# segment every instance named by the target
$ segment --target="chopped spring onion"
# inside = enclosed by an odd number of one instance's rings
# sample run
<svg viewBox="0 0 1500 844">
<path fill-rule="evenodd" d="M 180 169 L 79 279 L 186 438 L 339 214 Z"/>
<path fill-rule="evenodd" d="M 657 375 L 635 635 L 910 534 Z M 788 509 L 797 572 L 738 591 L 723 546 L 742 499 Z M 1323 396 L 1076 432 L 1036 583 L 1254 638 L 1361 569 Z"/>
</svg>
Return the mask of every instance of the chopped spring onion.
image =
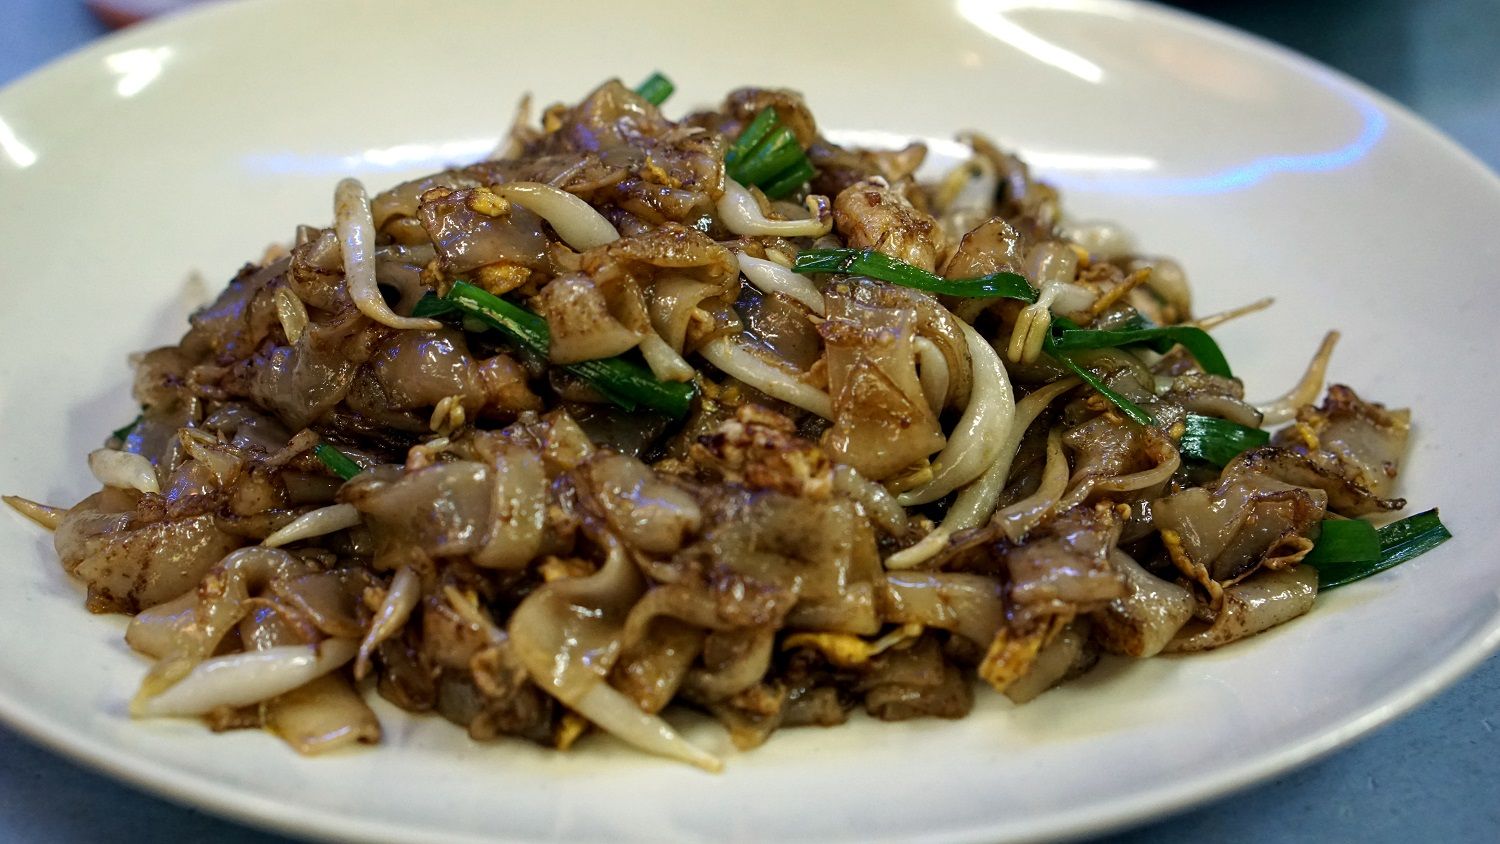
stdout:
<svg viewBox="0 0 1500 844">
<path fill-rule="evenodd" d="M 345 481 L 349 480 L 360 473 L 362 469 L 357 463 L 336 448 L 326 443 L 320 443 L 314 447 L 314 454 L 328 469 Z"/>
<path fill-rule="evenodd" d="M 1269 433 L 1261 429 L 1248 427 L 1222 419 L 1189 413 L 1184 420 L 1184 431 L 1179 442 L 1179 448 L 1183 456 L 1205 461 L 1222 467 L 1245 451 L 1266 444 L 1269 440 Z"/>
<path fill-rule="evenodd" d="M 1155 419 L 1144 409 L 1108 386 L 1105 381 L 1079 364 L 1066 352 L 1056 349 L 1053 344 L 1053 336 L 1050 331 L 1044 336 L 1043 350 L 1058 361 L 1061 365 L 1075 375 L 1122 411 L 1127 417 L 1144 426 L 1156 425 Z"/>
<path fill-rule="evenodd" d="M 644 99 L 656 106 L 662 105 L 671 95 L 675 90 L 674 84 L 665 76 L 659 72 L 655 72 L 635 88 L 635 92 Z"/>
<path fill-rule="evenodd" d="M 1302 561 L 1317 568 L 1319 573 L 1319 590 L 1324 591 L 1362 579 L 1400 564 L 1432 549 L 1451 538 L 1451 534 L 1439 519 L 1438 510 L 1432 509 L 1397 521 L 1378 529 L 1361 520 L 1327 520 L 1322 523 L 1322 531 L 1316 545 Z"/>
<path fill-rule="evenodd" d="M 1008 272 L 999 272 L 976 278 L 964 279 L 946 279 L 872 249 L 841 249 L 804 250 L 797 257 L 793 269 L 802 272 L 857 274 L 899 285 L 938 294 L 972 298 L 1002 297 L 1034 302 L 1037 294 L 1023 276 Z"/>
<path fill-rule="evenodd" d="M 803 184 L 807 182 L 815 176 L 816 171 L 812 164 L 804 157 L 787 171 L 765 186 L 762 191 L 769 197 L 778 198 L 791 194 Z"/>
<path fill-rule="evenodd" d="M 1145 410 L 1111 388 L 1100 378 L 1076 362 L 1067 353 L 1049 349 L 1048 351 L 1057 361 L 1116 406 L 1129 418 L 1141 425 L 1150 426 L 1155 424 L 1155 419 Z"/>
<path fill-rule="evenodd" d="M 759 112 L 727 152 L 725 156 L 725 163 L 730 166 L 746 156 L 768 136 L 778 123 L 777 115 L 772 107 L 766 107 Z"/>
<path fill-rule="evenodd" d="M 550 333 L 546 320 L 538 315 L 465 282 L 458 281 L 444 297 L 429 296 L 419 301 L 413 313 L 418 316 L 434 316 L 456 312 L 475 318 L 503 334 L 528 353 L 546 360 L 550 344 Z M 657 381 L 644 367 L 617 357 L 570 364 L 562 367 L 584 379 L 610 401 L 629 411 L 644 406 L 679 419 L 688 413 L 694 393 L 693 384 Z"/>
<path fill-rule="evenodd" d="M 797 166 L 805 157 L 794 133 L 784 126 L 778 126 L 763 142 L 732 167 L 731 177 L 743 184 L 750 184 L 765 187 L 783 172 Z"/>
<path fill-rule="evenodd" d="M 745 128 L 725 156 L 727 174 L 742 185 L 756 185 L 768 198 L 777 199 L 793 193 L 816 174 L 793 130 L 781 124 L 774 109 L 768 106 L 760 111 Z"/>
<path fill-rule="evenodd" d="M 133 420 L 120 428 L 116 429 L 111 433 L 111 437 L 122 441 L 126 440 L 130 435 L 139 425 L 143 419 L 143 414 L 138 414 Z"/>
<path fill-rule="evenodd" d="M 1208 333 L 1194 326 L 1179 325 L 1111 330 L 1098 330 L 1084 329 L 1063 317 L 1052 322 L 1053 346 L 1060 350 L 1112 348 L 1131 345 L 1146 345 L 1162 353 L 1177 344 L 1183 345 L 1207 373 L 1232 378 L 1232 372 L 1221 350 Z"/>
</svg>

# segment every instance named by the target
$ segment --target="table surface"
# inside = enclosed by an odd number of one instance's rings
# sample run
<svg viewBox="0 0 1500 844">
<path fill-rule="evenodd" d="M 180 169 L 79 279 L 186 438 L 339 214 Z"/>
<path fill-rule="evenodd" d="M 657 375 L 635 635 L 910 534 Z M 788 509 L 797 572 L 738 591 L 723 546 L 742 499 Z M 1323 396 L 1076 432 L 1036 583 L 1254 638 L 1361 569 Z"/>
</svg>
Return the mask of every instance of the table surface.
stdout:
<svg viewBox="0 0 1500 844">
<path fill-rule="evenodd" d="M 1100 840 L 1114 844 L 1145 842 L 1356 841 L 1496 841 L 1500 828 L 1500 657 L 1492 657 L 1469 677 L 1397 722 L 1324 760 L 1243 793 Z M 1493 0 L 1219 0 L 1179 4 L 1280 42 L 1342 70 L 1398 100 L 1466 146 L 1492 168 L 1500 169 L 1500 38 L 1500 4 Z M 70 762 L 0 727 L 0 841 L 73 842 L 104 840 L 123 842 L 215 840 L 224 844 L 266 844 L 285 840 L 149 796 Z M 102 34 L 106 31 L 74 0 L 0 0 L 0 86 Z"/>
</svg>

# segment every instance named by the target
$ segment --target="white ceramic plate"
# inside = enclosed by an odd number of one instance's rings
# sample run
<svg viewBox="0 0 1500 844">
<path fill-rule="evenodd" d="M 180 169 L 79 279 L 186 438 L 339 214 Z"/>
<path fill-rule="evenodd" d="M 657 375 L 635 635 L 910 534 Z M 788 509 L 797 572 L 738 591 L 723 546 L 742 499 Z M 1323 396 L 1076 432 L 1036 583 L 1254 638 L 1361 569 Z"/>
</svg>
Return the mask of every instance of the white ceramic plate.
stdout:
<svg viewBox="0 0 1500 844">
<path fill-rule="evenodd" d="M 1114 2 L 980 3 L 651 5 L 518 3 L 283 0 L 225 5 L 107 39 L 0 92 L 0 283 L 8 317 L 0 342 L 0 490 L 71 503 L 92 488 L 82 456 L 131 415 L 125 354 L 178 338 L 186 311 L 206 293 L 186 282 L 198 270 L 211 290 L 296 223 L 328 220 L 334 180 L 353 172 L 375 187 L 489 150 L 522 91 L 571 102 L 610 74 L 633 81 L 660 67 L 680 85 L 670 110 L 716 101 L 730 87 L 751 83 L 801 88 L 825 128 L 941 138 L 976 127 L 1023 151 L 1060 186 L 1074 215 L 1124 220 L 1148 249 L 1178 256 L 1190 271 L 1204 313 L 1274 293 L 1276 310 L 1223 328 L 1220 338 L 1255 397 L 1282 392 L 1330 325 L 1346 332 L 1332 374 L 1382 401 L 1416 407 L 1417 433 L 1402 487 L 1417 508 L 1438 505 L 1458 537 L 1435 554 L 1322 599 L 1310 616 L 1241 645 L 1194 658 L 1114 662 L 1022 709 L 986 693 L 969 719 L 785 731 L 715 776 L 625 751 L 603 738 L 564 756 L 516 742 L 476 745 L 444 721 L 409 718 L 381 705 L 388 741 L 377 749 L 303 760 L 266 734 L 209 735 L 198 723 L 130 722 L 123 708 L 144 667 L 121 643 L 122 619 L 87 616 L 38 529 L 1 512 L 0 712 L 12 725 L 83 761 L 167 796 L 263 825 L 316 836 L 364 839 L 990 841 L 1095 831 L 1206 799 L 1316 757 L 1406 710 L 1468 670 L 1500 640 L 1495 488 L 1497 395 L 1478 370 L 1491 351 L 1493 267 L 1500 266 L 1500 182 L 1466 154 L 1397 107 L 1328 70 L 1256 41 L 1165 9 Z M 727 751 L 713 725 L 695 724 L 696 740 Z"/>
</svg>

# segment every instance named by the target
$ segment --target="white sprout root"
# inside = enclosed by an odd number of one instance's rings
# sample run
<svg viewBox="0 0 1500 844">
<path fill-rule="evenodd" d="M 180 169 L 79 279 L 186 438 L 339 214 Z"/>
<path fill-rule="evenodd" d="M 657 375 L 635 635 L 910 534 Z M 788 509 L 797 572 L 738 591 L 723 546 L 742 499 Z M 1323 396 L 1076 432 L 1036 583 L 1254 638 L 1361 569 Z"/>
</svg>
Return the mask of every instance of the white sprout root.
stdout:
<svg viewBox="0 0 1500 844">
<path fill-rule="evenodd" d="M 908 506 L 935 501 L 980 476 L 994 462 L 1002 444 L 1008 437 L 1015 419 L 1016 406 L 1007 373 L 994 348 L 975 330 L 966 323 L 958 322 L 965 337 L 973 364 L 973 386 L 969 403 L 944 448 L 933 463 L 933 476 L 925 483 L 898 496 L 899 503 Z"/>
<path fill-rule="evenodd" d="M 775 262 L 740 254 L 736 254 L 740 270 L 753 286 L 767 294 L 778 292 L 784 294 L 807 307 L 811 312 L 819 316 L 825 315 L 825 304 L 822 294 L 810 279 Z"/>
<path fill-rule="evenodd" d="M 1078 378 L 1068 377 L 1054 382 L 1029 394 L 1016 404 L 1013 423 L 1001 446 L 997 457 L 981 476 L 962 489 L 948 511 L 941 525 L 917 543 L 886 558 L 884 567 L 895 570 L 914 568 L 941 552 L 954 533 L 979 525 L 994 512 L 1008 476 L 1016 451 L 1027 428 L 1056 397 L 1078 385 Z"/>
<path fill-rule="evenodd" d="M 421 596 L 421 580 L 410 566 L 403 566 L 394 575 L 383 601 L 365 637 L 360 643 L 354 671 L 356 679 L 361 679 L 369 672 L 371 655 L 378 646 L 400 630 L 406 623 Z"/>
<path fill-rule="evenodd" d="M 376 276 L 375 244 L 376 233 L 369 198 L 361 182 L 347 177 L 338 183 L 334 196 L 335 226 L 342 254 L 346 285 L 351 299 L 362 314 L 380 324 L 399 329 L 436 330 L 442 325 L 434 319 L 401 317 L 389 308 L 379 291 Z"/>
<path fill-rule="evenodd" d="M 220 707 L 238 707 L 260 702 L 299 687 L 316 678 L 336 669 L 354 657 L 358 647 L 352 639 L 327 639 L 315 646 L 283 646 L 210 658 L 199 663 L 182 678 L 158 694 L 148 696 L 144 690 L 131 702 L 131 714 L 135 717 L 187 716 L 202 715 Z"/>
<path fill-rule="evenodd" d="M 144 493 L 160 493 L 160 488 L 155 469 L 148 459 L 138 454 L 105 448 L 100 448 L 88 454 L 88 465 L 95 478 L 105 486 L 123 489 L 134 489 Z"/>
<path fill-rule="evenodd" d="M 592 683 L 580 697 L 570 704 L 574 710 L 607 732 L 643 750 L 665 757 L 689 763 L 711 772 L 720 772 L 724 766 L 722 760 L 685 740 L 662 719 L 641 710 L 637 704 L 603 681 Z"/>
<path fill-rule="evenodd" d="M 637 346 L 654 377 L 661 381 L 680 382 L 691 381 L 696 373 L 692 366 L 653 329 L 649 328 Z"/>
<path fill-rule="evenodd" d="M 1328 365 L 1340 335 L 1338 331 L 1329 331 L 1323 339 L 1299 381 L 1285 394 L 1269 402 L 1256 406 L 1262 412 L 1262 425 L 1278 425 L 1292 420 L 1296 415 L 1298 408 L 1316 401 L 1325 379 Z"/>
<path fill-rule="evenodd" d="M 788 403 L 826 419 L 833 419 L 832 402 L 828 393 L 801 382 L 792 374 L 773 365 L 746 348 L 736 338 L 718 337 L 706 344 L 698 351 L 704 358 L 724 372 L 772 397 Z"/>
<path fill-rule="evenodd" d="M 853 499 L 874 523 L 893 536 L 904 537 L 909 529 L 909 521 L 905 510 L 885 486 L 862 476 L 850 466 L 839 464 L 834 467 L 833 480 L 834 490 Z"/>
<path fill-rule="evenodd" d="M 946 358 L 936 344 L 928 338 L 917 336 L 913 343 L 918 365 L 918 374 L 922 390 L 929 406 L 935 414 L 941 414 L 950 386 L 950 374 Z"/>
<path fill-rule="evenodd" d="M 278 318 L 288 341 L 293 344 L 297 343 L 308 326 L 309 318 L 305 305 L 297 295 L 288 287 L 279 287 L 273 295 L 274 302 Z"/>
<path fill-rule="evenodd" d="M 1274 304 L 1274 297 L 1264 297 L 1248 304 L 1210 315 L 1192 321 L 1185 324 L 1200 328 L 1206 331 L 1211 330 L 1231 320 L 1263 310 Z"/>
<path fill-rule="evenodd" d="M 1059 292 L 1057 284 L 1044 284 L 1036 302 L 1023 308 L 1017 317 L 1007 350 L 1008 360 L 1019 363 L 1033 363 L 1039 355 L 1045 338 L 1051 326 L 1051 307 Z"/>
<path fill-rule="evenodd" d="M 494 193 L 536 214 L 546 220 L 568 246 L 578 251 L 584 251 L 618 240 L 620 236 L 615 227 L 587 202 L 559 188 L 536 182 L 514 182 L 492 187 Z"/>
<path fill-rule="evenodd" d="M 998 512 L 995 517 L 1002 529 L 1013 542 L 1020 542 L 1029 531 L 1034 526 L 1054 508 L 1066 490 L 1069 468 L 1062 446 L 1060 432 L 1055 428 L 1048 435 L 1043 476 L 1036 492 Z"/>
<path fill-rule="evenodd" d="M 55 530 L 65 512 L 64 508 L 43 504 L 18 496 L 6 495 L 0 497 L 4 502 L 17 512 L 39 525 L 50 530 Z"/>
<path fill-rule="evenodd" d="M 1076 223 L 1064 223 L 1061 227 L 1064 236 L 1087 251 L 1091 261 L 1110 261 L 1124 257 L 1136 251 L 1130 234 L 1119 224 L 1106 221 L 1085 221 Z"/>
<path fill-rule="evenodd" d="M 304 513 L 266 538 L 262 544 L 268 547 L 279 547 L 293 542 L 330 534 L 359 524 L 362 520 L 359 512 L 352 504 L 335 504 Z"/>
<path fill-rule="evenodd" d="M 757 235 L 773 235 L 785 237 L 819 237 L 831 231 L 833 222 L 831 209 L 826 197 L 814 195 L 807 198 L 807 207 L 813 217 L 803 220 L 778 221 L 766 218 L 752 194 L 744 187 L 732 179 L 726 177 L 724 193 L 717 202 L 717 211 L 726 228 L 733 234 L 744 236 Z"/>
</svg>

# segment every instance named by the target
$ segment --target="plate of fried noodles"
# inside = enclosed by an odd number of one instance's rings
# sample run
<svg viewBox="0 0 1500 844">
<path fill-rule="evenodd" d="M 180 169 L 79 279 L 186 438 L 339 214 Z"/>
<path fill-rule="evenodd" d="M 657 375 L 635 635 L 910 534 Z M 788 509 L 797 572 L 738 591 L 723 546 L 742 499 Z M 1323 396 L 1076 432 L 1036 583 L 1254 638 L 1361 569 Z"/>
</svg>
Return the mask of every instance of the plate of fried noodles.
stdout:
<svg viewBox="0 0 1500 844">
<path fill-rule="evenodd" d="M 284 1 L 216 6 L 109 38 L 0 92 L 0 192 L 7 204 L 0 532 L 9 580 L 0 600 L 0 713 L 16 728 L 95 767 L 177 800 L 296 834 L 363 840 L 1008 840 L 1095 832 L 1213 797 L 1317 757 L 1417 704 L 1474 665 L 1500 638 L 1493 534 L 1496 394 L 1482 381 L 1491 337 L 1483 292 L 1500 260 L 1500 182 L 1453 144 L 1367 89 L 1284 51 L 1166 9 L 1121 2 L 664 6 L 626 16 L 616 5 Z"/>
</svg>

